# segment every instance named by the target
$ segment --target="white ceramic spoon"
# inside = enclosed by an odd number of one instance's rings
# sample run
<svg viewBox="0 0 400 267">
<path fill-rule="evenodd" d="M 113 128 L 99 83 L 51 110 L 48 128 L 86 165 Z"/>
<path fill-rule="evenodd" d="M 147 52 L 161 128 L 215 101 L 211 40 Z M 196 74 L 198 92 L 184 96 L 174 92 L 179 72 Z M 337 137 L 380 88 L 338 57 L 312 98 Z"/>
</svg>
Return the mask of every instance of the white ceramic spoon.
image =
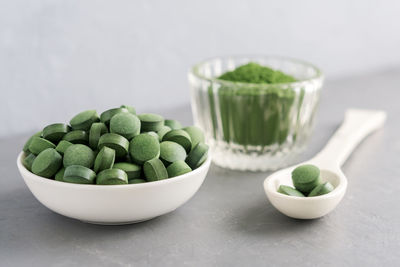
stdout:
<svg viewBox="0 0 400 267">
<path fill-rule="evenodd" d="M 300 219 L 312 219 L 321 217 L 332 211 L 342 199 L 346 191 L 347 185 L 347 180 L 340 168 L 356 146 L 367 136 L 375 130 L 383 126 L 386 119 L 386 113 L 382 111 L 350 109 L 346 111 L 344 121 L 341 126 L 333 136 L 323 150 L 310 160 L 276 172 L 267 177 L 264 182 L 264 189 L 269 200 L 274 207 L 284 214 L 290 217 Z M 296 197 L 283 194 L 276 192 L 281 184 L 293 186 L 291 177 L 291 173 L 295 167 L 304 164 L 312 164 L 318 166 L 321 170 L 321 177 L 323 182 L 328 181 L 336 188 L 331 192 L 324 195 L 313 197 Z"/>
</svg>

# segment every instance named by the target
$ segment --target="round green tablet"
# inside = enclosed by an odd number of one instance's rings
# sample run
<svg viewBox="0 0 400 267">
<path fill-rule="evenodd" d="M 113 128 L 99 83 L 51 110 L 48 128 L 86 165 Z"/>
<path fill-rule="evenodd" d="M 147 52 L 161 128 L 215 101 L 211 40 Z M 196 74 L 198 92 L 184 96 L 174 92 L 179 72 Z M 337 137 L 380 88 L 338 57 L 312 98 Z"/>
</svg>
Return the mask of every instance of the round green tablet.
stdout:
<svg viewBox="0 0 400 267">
<path fill-rule="evenodd" d="M 154 158 L 150 160 L 145 162 L 143 166 L 144 174 L 147 180 L 147 181 L 151 182 L 152 181 L 156 181 L 168 178 L 168 173 L 162 161 L 157 158 Z"/>
<path fill-rule="evenodd" d="M 188 133 L 183 130 L 179 129 L 175 130 L 172 130 L 166 133 L 163 138 L 163 141 L 170 141 L 175 142 L 181 145 L 186 151 L 188 153 L 190 152 L 192 144 L 191 141 L 191 139 Z"/>
<path fill-rule="evenodd" d="M 53 148 L 48 148 L 44 150 L 34 159 L 32 166 L 32 172 L 37 175 L 48 178 L 52 177 L 60 168 L 62 165 L 62 156 Z"/>
<path fill-rule="evenodd" d="M 33 137 L 29 145 L 29 151 L 34 154 L 37 155 L 41 153 L 43 151 L 48 148 L 55 148 L 56 146 L 51 142 L 47 140 L 40 137 Z"/>
<path fill-rule="evenodd" d="M 88 142 L 89 140 L 89 145 L 92 149 L 96 149 L 98 147 L 98 143 L 100 138 L 103 134 L 108 133 L 108 131 L 107 127 L 104 123 L 100 122 L 96 123 L 93 123 L 90 129 L 89 133 Z"/>
<path fill-rule="evenodd" d="M 82 130 L 74 130 L 69 132 L 64 135 L 63 140 L 68 141 L 74 144 L 88 144 L 88 137 L 89 139 L 87 132 L 86 132 Z"/>
<path fill-rule="evenodd" d="M 187 163 L 181 160 L 180 161 L 176 161 L 171 164 L 167 167 L 168 176 L 171 177 L 173 177 L 181 175 L 192 171 L 192 170 L 187 164 Z"/>
<path fill-rule="evenodd" d="M 65 168 L 65 170 L 64 175 L 62 180 L 65 182 L 71 183 L 84 184 L 93 184 L 95 180 L 96 176 L 96 173 L 92 170 L 86 167 L 79 165 L 72 165 Z"/>
<path fill-rule="evenodd" d="M 128 182 L 129 184 L 133 184 L 146 183 L 146 180 L 142 179 L 129 179 Z"/>
<path fill-rule="evenodd" d="M 112 149 L 106 146 L 104 146 L 99 152 L 96 157 L 94 164 L 94 170 L 96 173 L 106 169 L 109 169 L 113 167 L 115 159 L 115 150 Z"/>
<path fill-rule="evenodd" d="M 294 169 L 292 173 L 292 178 L 293 184 L 297 190 L 301 191 L 303 194 L 307 194 L 311 192 L 316 186 L 320 184 L 321 181 L 320 176 L 320 172 L 319 168 L 313 165 L 302 165 Z"/>
<path fill-rule="evenodd" d="M 130 113 L 136 115 L 136 110 L 133 106 L 125 105 L 121 105 L 120 109 L 121 108 L 124 108 L 128 110 Z"/>
<path fill-rule="evenodd" d="M 24 152 L 28 152 L 29 150 L 29 146 L 31 142 L 34 137 L 41 137 L 42 133 L 42 131 L 40 131 L 36 133 L 29 138 L 24 145 L 23 150 Z"/>
<path fill-rule="evenodd" d="M 55 179 L 56 181 L 60 181 L 63 182 L 64 172 L 65 174 L 65 169 L 63 166 L 55 175 Z"/>
<path fill-rule="evenodd" d="M 107 169 L 102 171 L 97 175 L 96 184 L 101 185 L 113 185 L 128 184 L 128 179 L 127 175 L 123 170 L 117 169 Z"/>
<path fill-rule="evenodd" d="M 333 185 L 330 183 L 328 181 L 317 186 L 312 190 L 308 196 L 308 197 L 312 197 L 326 194 L 332 192 L 334 189 Z"/>
<path fill-rule="evenodd" d="M 113 168 L 124 170 L 127 175 L 129 180 L 139 178 L 141 175 L 141 171 L 142 167 L 139 165 L 127 162 L 120 162 L 114 164 Z"/>
<path fill-rule="evenodd" d="M 174 162 L 179 161 L 184 161 L 187 155 L 185 150 L 182 146 L 177 143 L 169 141 L 165 141 L 160 144 L 160 159 L 167 165 Z"/>
<path fill-rule="evenodd" d="M 158 158 L 160 153 L 160 145 L 158 139 L 157 139 L 150 135 L 146 133 L 143 133 L 133 138 L 129 145 L 129 151 L 132 161 L 138 164 L 142 164 L 147 161 L 154 158 Z"/>
<path fill-rule="evenodd" d="M 56 124 L 52 124 L 45 127 L 42 132 L 43 138 L 44 138 L 54 143 L 56 143 L 60 141 L 66 133 L 70 131 L 70 127 L 68 125 L 61 123 L 54 123 Z"/>
<path fill-rule="evenodd" d="M 159 131 L 164 124 L 164 118 L 161 116 L 156 114 L 146 113 L 144 114 L 142 114 L 138 115 L 139 118 L 141 122 L 141 131 L 144 132 L 155 131 L 155 132 Z"/>
<path fill-rule="evenodd" d="M 140 129 L 141 125 L 140 121 L 137 116 L 130 113 L 119 113 L 112 117 L 110 121 L 110 131 L 111 133 L 115 133 L 120 135 L 123 136 L 129 140 L 133 138 L 135 136 L 140 134 Z"/>
<path fill-rule="evenodd" d="M 151 132 L 145 132 L 143 133 L 148 134 L 152 136 L 158 140 L 159 140 L 159 137 L 157 133 L 153 131 L 149 131 Z"/>
<path fill-rule="evenodd" d="M 173 130 L 177 129 L 181 129 L 183 127 L 181 123 L 180 122 L 176 120 L 167 119 L 164 121 L 164 125 L 169 127 Z"/>
<path fill-rule="evenodd" d="M 94 160 L 94 152 L 88 146 L 80 144 L 75 144 L 73 145 L 68 147 L 65 152 L 64 154 L 63 163 L 64 167 L 67 167 L 73 165 L 78 165 L 90 168 L 93 166 Z"/>
<path fill-rule="evenodd" d="M 192 149 L 185 160 L 188 165 L 193 169 L 195 169 L 202 165 L 206 160 L 207 158 L 208 150 L 209 148 L 207 144 L 200 142 Z"/>
<path fill-rule="evenodd" d="M 122 107 L 120 108 L 116 108 L 110 109 L 101 113 L 100 118 L 101 122 L 106 123 L 104 124 L 109 125 L 111 118 L 115 115 L 121 113 L 129 113 L 128 109 Z"/>
<path fill-rule="evenodd" d="M 93 123 L 99 121 L 99 118 L 97 113 L 96 110 L 86 110 L 76 115 L 70 120 L 70 124 L 73 130 L 81 130 L 88 131 Z"/>
<path fill-rule="evenodd" d="M 124 137 L 120 135 L 113 133 L 106 133 L 100 137 L 98 147 L 100 149 L 104 146 L 106 146 L 115 150 L 116 156 L 117 157 L 121 158 L 126 156 L 128 152 L 129 145 L 129 141 Z"/>
<path fill-rule="evenodd" d="M 200 142 L 205 142 L 205 138 L 203 132 L 199 127 L 195 126 L 188 126 L 190 127 L 186 127 L 182 129 L 187 132 L 189 135 L 191 139 L 192 143 L 192 148 L 193 148 Z"/>
<path fill-rule="evenodd" d="M 171 128 L 167 126 L 162 126 L 160 130 L 157 133 L 160 143 L 162 140 L 164 135 L 171 130 Z"/>
<path fill-rule="evenodd" d="M 66 150 L 69 146 L 74 145 L 70 142 L 65 140 L 61 140 L 58 144 L 55 149 L 62 155 L 64 154 Z"/>
<path fill-rule="evenodd" d="M 35 161 L 36 156 L 34 154 L 30 153 L 31 154 L 26 155 L 24 159 L 23 160 L 23 164 L 30 172 L 32 167 L 32 166 L 34 159 Z"/>
<path fill-rule="evenodd" d="M 292 196 L 304 197 L 304 195 L 299 191 L 289 186 L 284 185 L 280 185 L 280 186 L 277 191 L 280 193 L 287 195 Z"/>
</svg>

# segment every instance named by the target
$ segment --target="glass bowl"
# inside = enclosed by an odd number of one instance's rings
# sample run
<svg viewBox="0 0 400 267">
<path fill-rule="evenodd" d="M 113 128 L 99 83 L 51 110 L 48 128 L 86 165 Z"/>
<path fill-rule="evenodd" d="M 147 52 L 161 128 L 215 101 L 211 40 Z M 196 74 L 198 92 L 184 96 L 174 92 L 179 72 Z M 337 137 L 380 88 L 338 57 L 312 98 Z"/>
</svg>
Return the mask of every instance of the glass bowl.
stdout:
<svg viewBox="0 0 400 267">
<path fill-rule="evenodd" d="M 201 127 L 205 132 L 207 141 L 213 152 L 213 162 L 222 167 L 237 170 L 264 171 L 277 169 L 291 164 L 299 153 L 303 151 L 312 131 L 323 82 L 323 75 L 319 69 L 311 64 L 299 60 L 273 56 L 233 56 L 231 57 L 218 57 L 197 64 L 190 71 L 188 77 L 190 85 L 192 110 L 195 124 Z M 297 82 L 273 84 L 260 84 L 233 82 L 217 79 L 220 75 L 237 67 L 250 62 L 255 62 L 279 70 L 296 78 Z"/>
</svg>

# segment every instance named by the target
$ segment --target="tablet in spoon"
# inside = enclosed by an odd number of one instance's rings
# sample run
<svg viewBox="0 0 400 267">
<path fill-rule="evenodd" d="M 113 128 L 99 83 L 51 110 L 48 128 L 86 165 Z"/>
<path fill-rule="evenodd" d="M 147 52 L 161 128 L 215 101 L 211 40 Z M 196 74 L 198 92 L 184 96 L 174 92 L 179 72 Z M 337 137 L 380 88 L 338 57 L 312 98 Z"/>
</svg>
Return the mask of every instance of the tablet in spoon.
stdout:
<svg viewBox="0 0 400 267">
<path fill-rule="evenodd" d="M 284 185 L 280 185 L 278 189 L 278 192 L 286 195 L 293 196 L 301 197 L 305 197 L 301 192 L 297 190 L 292 187 Z"/>
</svg>

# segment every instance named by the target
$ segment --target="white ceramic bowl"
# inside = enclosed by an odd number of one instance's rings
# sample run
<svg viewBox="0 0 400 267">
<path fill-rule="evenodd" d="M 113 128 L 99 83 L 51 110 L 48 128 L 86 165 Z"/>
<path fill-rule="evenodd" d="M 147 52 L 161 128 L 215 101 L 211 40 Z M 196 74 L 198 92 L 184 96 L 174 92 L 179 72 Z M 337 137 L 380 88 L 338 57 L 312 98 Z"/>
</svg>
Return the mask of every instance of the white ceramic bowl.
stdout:
<svg viewBox="0 0 400 267">
<path fill-rule="evenodd" d="M 17 166 L 26 184 L 35 197 L 45 206 L 51 210 L 62 215 L 90 223 L 103 224 L 128 224 L 147 220 L 170 212 L 181 206 L 187 201 L 197 192 L 204 180 L 210 167 L 211 159 L 210 153 L 207 159 L 200 167 L 189 173 L 175 177 L 159 181 L 140 184 L 118 185 L 87 185 L 67 183 L 44 178 L 36 175 L 27 170 L 22 163 L 25 154 L 22 151 L 17 158 Z"/>
</svg>

